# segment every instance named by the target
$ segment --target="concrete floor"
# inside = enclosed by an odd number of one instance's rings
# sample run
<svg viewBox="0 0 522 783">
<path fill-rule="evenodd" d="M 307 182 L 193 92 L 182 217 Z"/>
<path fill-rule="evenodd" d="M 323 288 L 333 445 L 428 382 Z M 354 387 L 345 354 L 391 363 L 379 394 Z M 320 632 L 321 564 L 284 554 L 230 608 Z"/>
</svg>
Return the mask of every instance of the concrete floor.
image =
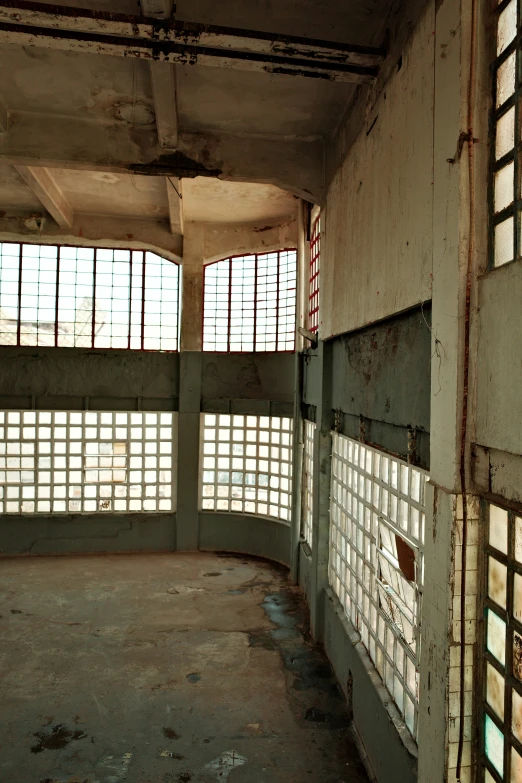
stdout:
<svg viewBox="0 0 522 783">
<path fill-rule="evenodd" d="M 349 716 L 323 653 L 308 640 L 306 610 L 298 592 L 287 584 L 285 570 L 247 557 L 187 554 L 48 557 L 0 560 L 0 701 L 0 783 L 208 783 L 228 780 L 233 783 L 361 783 L 367 779 L 350 735 Z"/>
</svg>

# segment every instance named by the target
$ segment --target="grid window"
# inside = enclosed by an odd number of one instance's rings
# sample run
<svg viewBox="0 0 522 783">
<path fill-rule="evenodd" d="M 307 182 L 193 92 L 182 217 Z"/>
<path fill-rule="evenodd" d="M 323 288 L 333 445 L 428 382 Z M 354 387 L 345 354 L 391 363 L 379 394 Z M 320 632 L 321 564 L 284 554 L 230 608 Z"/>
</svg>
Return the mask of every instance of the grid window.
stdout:
<svg viewBox="0 0 522 783">
<path fill-rule="evenodd" d="M 150 252 L 11 243 L 0 243 L 0 344 L 17 345 L 158 350 L 178 350 L 178 318 L 179 266 Z"/>
<path fill-rule="evenodd" d="M 413 736 L 417 734 L 420 647 L 420 616 L 423 579 L 423 552 L 425 521 L 424 496 L 427 477 L 424 472 L 398 459 L 334 432 L 333 439 L 330 526 L 329 582 L 350 620 L 359 633 L 369 655 Z"/>
<path fill-rule="evenodd" d="M 520 47 L 517 43 L 517 20 L 520 16 L 519 0 L 503 0 L 495 10 L 497 21 L 496 59 L 494 65 L 494 89 L 493 114 L 494 140 L 491 146 L 491 184 L 490 209 L 492 224 L 492 265 L 496 268 L 521 256 L 521 222 L 522 196 L 520 190 L 519 150 L 520 140 L 520 123 L 518 119 L 521 92 L 520 73 Z"/>
<path fill-rule="evenodd" d="M 485 580 L 486 592 L 485 603 L 483 688 L 484 702 L 482 736 L 483 745 L 481 781 L 505 781 L 516 783 L 522 782 L 522 516 L 493 504 L 486 505 L 487 527 L 487 541 L 485 547 Z"/>
<path fill-rule="evenodd" d="M 307 544 L 312 548 L 313 534 L 313 482 L 314 480 L 313 469 L 314 438 L 316 426 L 315 423 L 305 420 L 304 423 L 304 440 L 303 459 L 302 482 L 303 489 L 302 494 L 302 535 Z"/>
<path fill-rule="evenodd" d="M 294 351 L 295 345 L 296 295 L 297 258 L 295 249 L 268 253 L 234 257 L 206 265 L 204 281 L 204 328 L 203 347 L 205 351 L 242 352 L 263 351 Z"/>
<path fill-rule="evenodd" d="M 202 414 L 201 471 L 201 510 L 229 511 L 268 516 L 289 522 L 291 509 L 292 452 L 292 418 L 271 416 Z"/>
<path fill-rule="evenodd" d="M 310 244 L 310 267 L 309 290 L 308 329 L 312 332 L 317 333 L 319 325 L 319 286 L 320 264 L 321 227 L 320 216 L 318 216 L 314 223 Z"/>
<path fill-rule="evenodd" d="M 174 413 L 30 411 L 0 411 L 0 512 L 10 514 L 30 513 L 154 512 L 174 510 L 175 468 L 173 460 L 176 420 Z"/>
</svg>

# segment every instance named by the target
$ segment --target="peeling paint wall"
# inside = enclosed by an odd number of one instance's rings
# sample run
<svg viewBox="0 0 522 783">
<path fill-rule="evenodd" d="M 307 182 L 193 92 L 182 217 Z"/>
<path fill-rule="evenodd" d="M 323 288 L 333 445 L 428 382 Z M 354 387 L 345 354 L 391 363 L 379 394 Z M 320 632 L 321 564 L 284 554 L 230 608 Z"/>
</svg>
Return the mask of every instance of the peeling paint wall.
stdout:
<svg viewBox="0 0 522 783">
<path fill-rule="evenodd" d="M 204 352 L 202 356 L 202 400 L 262 400 L 293 404 L 294 384 L 294 369 L 295 359 L 293 353 L 285 353 L 231 354 Z"/>
<path fill-rule="evenodd" d="M 321 272 L 321 336 L 325 338 L 352 330 L 399 312 L 431 298 L 433 171 L 434 47 L 434 3 L 430 3 L 404 51 L 395 71 L 374 106 L 368 106 L 365 125 L 333 179 L 327 194 L 324 225 L 323 256 L 328 259 Z"/>
<path fill-rule="evenodd" d="M 340 426 L 344 434 L 357 439 L 363 435 L 366 441 L 408 458 L 408 432 L 411 428 L 415 432 L 417 463 L 428 468 L 430 459 L 431 331 L 431 306 L 428 304 L 368 327 L 336 337 L 331 342 L 333 354 L 332 369 L 332 413 L 337 410 L 342 414 Z M 319 364 L 316 352 L 309 350 L 303 359 L 303 374 L 304 382 L 303 401 L 309 406 L 317 405 L 320 387 Z"/>
<path fill-rule="evenodd" d="M 0 407 L 19 408 L 32 408 L 34 403 L 40 408 L 83 409 L 87 407 L 93 410 L 104 409 L 137 410 L 141 408 L 152 410 L 177 410 L 179 378 L 179 355 L 175 353 L 115 350 L 108 351 L 68 348 L 20 347 L 0 346 Z"/>
</svg>

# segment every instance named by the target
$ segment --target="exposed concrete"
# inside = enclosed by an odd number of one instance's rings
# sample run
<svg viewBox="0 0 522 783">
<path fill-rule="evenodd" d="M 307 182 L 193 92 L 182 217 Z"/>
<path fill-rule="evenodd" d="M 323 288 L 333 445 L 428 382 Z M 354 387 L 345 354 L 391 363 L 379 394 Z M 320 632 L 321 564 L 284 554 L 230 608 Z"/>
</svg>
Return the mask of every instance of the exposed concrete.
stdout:
<svg viewBox="0 0 522 783">
<path fill-rule="evenodd" d="M 198 225 L 198 229 L 204 232 L 203 256 L 206 263 L 235 255 L 266 252 L 283 249 L 296 248 L 298 240 L 297 223 L 295 216 L 296 201 L 292 205 L 295 211 L 284 221 L 267 219 L 243 224 L 223 223 Z"/>
<path fill-rule="evenodd" d="M 70 348 L 20 347 L 0 346 L 0 361 L 3 369 L 0 378 L 0 401 L 7 407 L 33 407 L 33 398 L 37 399 L 37 407 L 84 409 L 88 407 L 95 410 L 112 405 L 117 409 L 135 410 L 140 408 L 174 410 L 177 406 L 179 378 L 179 355 L 175 353 L 116 350 L 107 351 Z"/>
<path fill-rule="evenodd" d="M 429 431 L 430 423 L 430 412 L 431 306 L 415 310 L 333 340 L 333 374 L 332 407 L 347 413 L 402 427 L 416 427 Z"/>
<path fill-rule="evenodd" d="M 235 513 L 199 512 L 199 549 L 204 550 L 245 553 L 270 559 L 288 566 L 290 561 L 290 529 L 289 524 L 272 519 L 256 516 L 251 516 Z"/>
<path fill-rule="evenodd" d="M 329 589 L 324 595 L 324 639 L 325 649 L 344 693 L 352 707 L 353 720 L 378 783 L 415 783 L 417 779 L 416 747 L 391 700 L 358 635 L 347 619 L 335 595 Z"/>
<path fill-rule="evenodd" d="M 520 349 L 522 342 L 522 320 L 520 316 L 520 303 L 522 299 L 522 269 L 520 264 L 514 263 L 492 271 L 479 281 L 479 320 L 477 419 L 476 439 L 481 445 L 522 455 L 522 365 Z"/>
<path fill-rule="evenodd" d="M 520 477 L 522 473 L 522 456 L 511 454 L 506 451 L 487 448 L 473 443 L 472 456 L 472 470 L 473 492 L 480 495 L 488 494 L 497 496 L 497 502 L 508 501 L 522 504 L 522 487 L 520 483 Z"/>
<path fill-rule="evenodd" d="M 311 582 L 312 553 L 309 547 L 305 542 L 301 541 L 299 549 L 298 582 L 306 598 L 308 605 L 312 603 Z"/>
<path fill-rule="evenodd" d="M 76 215 L 71 229 L 60 229 L 54 222 L 47 219 L 41 209 L 33 210 L 28 213 L 5 217 L 0 217 L 0 241 L 11 242 L 25 241 L 36 244 L 69 244 L 74 246 L 99 247 L 116 247 L 149 250 L 177 263 L 181 263 L 183 252 L 183 237 L 179 234 L 170 233 L 168 220 L 156 221 L 133 218 L 130 223 L 128 218 L 122 218 L 93 215 Z"/>
<path fill-rule="evenodd" d="M 73 211 L 70 205 L 53 176 L 51 171 L 43 167 L 37 167 L 17 166 L 17 171 L 47 211 L 59 226 L 65 228 L 71 228 L 73 221 Z"/>
<path fill-rule="evenodd" d="M 72 515 L 55 516 L 39 514 L 30 516 L 8 515 L 3 514 L 0 529 L 0 554 L 11 554 L 38 555 L 51 554 L 171 551 L 175 549 L 176 520 L 175 514 L 120 514 Z"/>
<path fill-rule="evenodd" d="M 177 479 L 178 483 L 177 494 L 177 546 L 179 550 L 197 550 L 199 538 L 198 528 L 200 443 L 200 431 L 201 369 L 202 353 L 186 351 L 181 353 L 180 376 L 180 399 L 178 423 L 178 470 Z"/>
<path fill-rule="evenodd" d="M 452 567 L 451 535 L 453 524 L 453 497 L 439 488 L 427 484 L 427 525 L 425 539 L 425 572 L 422 611 L 423 615 L 419 699 L 419 736 L 421 740 L 419 750 L 419 780 L 436 783 L 446 778 L 446 736 L 449 708 L 448 701 L 449 657 L 449 615 L 451 599 Z"/>
<path fill-rule="evenodd" d="M 0 135 L 0 161 L 17 165 L 42 165 L 52 168 L 141 174 L 149 176 L 174 176 L 186 178 L 201 176 L 219 177 L 225 180 L 272 184 L 306 199 L 321 202 L 324 195 L 323 146 L 322 141 L 281 140 L 268 137 L 246 137 L 223 133 L 201 134 L 182 132 L 179 138 L 179 149 L 174 153 L 163 150 L 158 143 L 155 130 L 142 126 L 127 126 L 123 124 L 95 124 L 79 117 L 69 118 L 48 115 L 44 117 L 13 111 L 9 131 Z M 307 160 L 307 167 L 302 166 L 302 160 Z"/>
<path fill-rule="evenodd" d="M 416 437 L 416 459 L 421 466 L 428 467 L 430 458 L 431 332 L 431 304 L 418 308 L 365 328 L 335 338 L 329 342 L 333 351 L 332 372 L 332 409 L 342 412 L 340 430 L 349 437 L 359 439 L 362 435 L 366 441 L 408 459 L 408 430 L 414 429 Z M 304 391 L 303 400 L 308 405 L 317 405 L 321 387 L 321 367 L 317 350 L 308 349 L 303 356 Z"/>
<path fill-rule="evenodd" d="M 329 260 L 321 269 L 322 322 L 320 336 L 325 338 L 359 328 L 428 300 L 431 296 L 432 246 L 432 168 L 434 87 L 433 80 L 434 56 L 434 4 L 430 4 L 402 53 L 401 67 L 396 69 L 364 124 L 346 159 L 338 169 L 328 189 L 325 211 L 321 226 L 323 255 Z"/>
<path fill-rule="evenodd" d="M 6 674 L 2 679 L 1 777 L 18 783 L 78 781 L 89 783 L 146 783 L 210 783 L 228 779 L 248 783 L 340 783 L 363 783 L 368 780 L 348 730 L 351 716 L 323 652 L 309 641 L 306 609 L 296 589 L 289 588 L 285 571 L 263 562 L 200 553 L 191 555 L 129 555 L 90 557 L 15 559 L 2 561 L 1 652 Z"/>
<path fill-rule="evenodd" d="M 278 402 L 293 403 L 294 385 L 294 353 L 284 353 L 228 354 L 206 352 L 202 353 L 202 373 L 201 394 L 203 399 L 227 399 L 264 400 Z"/>
<path fill-rule="evenodd" d="M 312 497 L 312 530 L 313 542 L 311 576 L 311 627 L 315 639 L 322 642 L 324 631 L 324 593 L 328 584 L 328 572 L 330 529 L 330 499 L 331 477 L 332 439 L 331 433 L 333 424 L 332 411 L 332 380 L 333 370 L 332 363 L 333 353 L 331 344 L 320 341 L 318 347 L 318 361 L 322 369 L 321 391 L 317 409 L 318 420 L 315 431 L 313 451 L 313 467 L 314 483 Z"/>
</svg>

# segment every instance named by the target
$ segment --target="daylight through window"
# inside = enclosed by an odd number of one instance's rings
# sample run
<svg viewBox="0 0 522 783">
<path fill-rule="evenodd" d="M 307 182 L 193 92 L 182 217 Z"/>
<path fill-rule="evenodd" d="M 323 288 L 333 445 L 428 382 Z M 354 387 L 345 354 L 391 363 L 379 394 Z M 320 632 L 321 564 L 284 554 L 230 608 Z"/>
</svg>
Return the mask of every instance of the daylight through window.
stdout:
<svg viewBox="0 0 522 783">
<path fill-rule="evenodd" d="M 292 464 L 292 419 L 284 417 L 244 415 L 203 414 L 202 425 L 201 460 L 202 464 L 200 509 L 211 511 L 233 511 L 273 517 L 286 521 L 290 520 Z"/>
<path fill-rule="evenodd" d="M 262 351 L 293 351 L 295 346 L 296 294 L 297 261 L 295 249 L 276 252 L 233 257 L 206 266 L 204 281 L 204 325 L 203 346 L 205 351 L 241 352 Z"/>
<path fill-rule="evenodd" d="M 15 345 L 128 349 L 172 351 L 178 349 L 179 275 L 178 265 L 153 253 L 139 250 L 125 250 L 10 243 L 0 243 L 0 345 Z"/>
<path fill-rule="evenodd" d="M 2 411 L 0 415 L 0 511 L 9 514 L 30 513 L 146 512 L 175 510 L 175 469 L 173 447 L 175 440 L 176 414 L 169 412 L 13 411 Z"/>
</svg>

